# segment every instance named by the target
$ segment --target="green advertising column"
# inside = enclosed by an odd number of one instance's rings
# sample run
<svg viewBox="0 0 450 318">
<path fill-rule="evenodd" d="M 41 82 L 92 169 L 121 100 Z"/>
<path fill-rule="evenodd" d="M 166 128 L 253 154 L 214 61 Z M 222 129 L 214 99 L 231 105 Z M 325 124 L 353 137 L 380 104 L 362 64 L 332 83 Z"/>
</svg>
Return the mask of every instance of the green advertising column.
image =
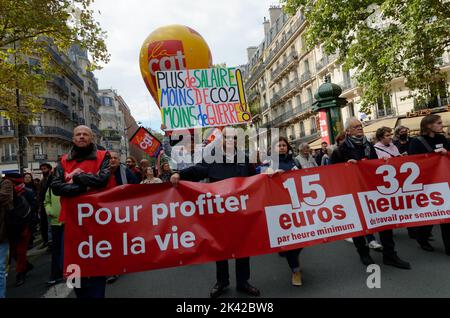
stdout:
<svg viewBox="0 0 450 318">
<path fill-rule="evenodd" d="M 341 108 L 347 104 L 347 99 L 338 97 L 342 94 L 342 90 L 340 86 L 329 82 L 326 82 L 320 86 L 315 96 L 316 101 L 313 105 L 313 109 L 319 113 L 321 133 L 322 133 L 322 140 L 327 142 L 329 145 L 334 143 L 337 135 L 343 131 L 343 124 L 341 112 Z"/>
</svg>

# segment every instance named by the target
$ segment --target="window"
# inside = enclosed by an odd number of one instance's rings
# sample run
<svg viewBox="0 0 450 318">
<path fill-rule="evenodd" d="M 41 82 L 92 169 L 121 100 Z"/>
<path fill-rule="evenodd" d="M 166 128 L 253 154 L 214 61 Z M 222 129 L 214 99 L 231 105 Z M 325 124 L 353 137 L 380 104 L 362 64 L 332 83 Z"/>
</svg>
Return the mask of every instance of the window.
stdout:
<svg viewBox="0 0 450 318">
<path fill-rule="evenodd" d="M 10 158 L 14 156 L 16 156 L 16 145 L 14 144 L 4 144 L 4 151 L 5 157 Z"/>
<path fill-rule="evenodd" d="M 302 120 L 300 123 L 300 135 L 301 139 L 303 137 L 305 137 L 305 130 L 304 123 Z"/>
<path fill-rule="evenodd" d="M 297 107 L 301 107 L 301 99 L 300 95 L 297 95 L 296 98 L 296 105 Z"/>
<path fill-rule="evenodd" d="M 312 102 L 313 98 L 313 96 L 311 88 L 308 88 L 307 91 L 307 96 L 308 102 Z"/>
<path fill-rule="evenodd" d="M 310 120 L 311 126 L 310 133 L 313 134 L 317 133 L 317 122 L 316 117 L 312 117 Z"/>
<path fill-rule="evenodd" d="M 113 106 L 113 102 L 112 98 L 108 97 L 102 97 L 102 105 L 105 106 Z"/>
<path fill-rule="evenodd" d="M 33 154 L 36 155 L 42 155 L 43 153 L 42 148 L 42 144 L 34 144 L 34 149 Z"/>
<path fill-rule="evenodd" d="M 348 105 L 349 117 L 355 117 L 355 112 L 354 105 L 353 103 L 349 103 Z"/>
<path fill-rule="evenodd" d="M 8 131 L 12 129 L 12 121 L 10 119 L 4 118 L 3 119 L 3 125 Z"/>
<path fill-rule="evenodd" d="M 42 126 L 42 118 L 41 116 L 37 116 L 33 121 L 33 124 L 37 126 Z"/>
<path fill-rule="evenodd" d="M 310 61 L 306 60 L 304 62 L 304 71 L 305 75 L 307 72 L 308 74 L 310 70 L 309 67 L 309 62 Z"/>
<path fill-rule="evenodd" d="M 391 96 L 387 94 L 383 96 L 378 98 L 377 101 L 377 113 L 378 117 L 382 117 L 386 116 L 393 115 L 393 111 L 391 103 Z"/>
</svg>

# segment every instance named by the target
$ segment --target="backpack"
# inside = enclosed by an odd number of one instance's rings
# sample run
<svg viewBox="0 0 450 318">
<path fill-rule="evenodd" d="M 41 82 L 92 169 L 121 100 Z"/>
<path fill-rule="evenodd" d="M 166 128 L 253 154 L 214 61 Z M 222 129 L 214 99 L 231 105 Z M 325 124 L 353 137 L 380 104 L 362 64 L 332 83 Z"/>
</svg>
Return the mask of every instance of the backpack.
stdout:
<svg viewBox="0 0 450 318">
<path fill-rule="evenodd" d="M 434 151 L 427 141 L 425 139 L 423 136 L 420 136 L 416 138 L 422 143 L 422 144 L 426 149 L 428 152 L 429 153 L 433 153 Z"/>
</svg>

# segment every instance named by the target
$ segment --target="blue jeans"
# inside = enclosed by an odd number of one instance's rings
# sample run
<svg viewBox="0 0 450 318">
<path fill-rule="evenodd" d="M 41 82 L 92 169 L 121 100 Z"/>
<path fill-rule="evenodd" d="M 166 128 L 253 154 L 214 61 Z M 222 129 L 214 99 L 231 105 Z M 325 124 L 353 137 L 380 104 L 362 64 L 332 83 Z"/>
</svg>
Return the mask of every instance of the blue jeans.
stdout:
<svg viewBox="0 0 450 318">
<path fill-rule="evenodd" d="M 7 242 L 3 242 L 5 243 L 0 243 L 0 298 L 5 298 L 6 296 L 6 270 L 7 262 L 8 250 L 9 246 Z"/>
</svg>

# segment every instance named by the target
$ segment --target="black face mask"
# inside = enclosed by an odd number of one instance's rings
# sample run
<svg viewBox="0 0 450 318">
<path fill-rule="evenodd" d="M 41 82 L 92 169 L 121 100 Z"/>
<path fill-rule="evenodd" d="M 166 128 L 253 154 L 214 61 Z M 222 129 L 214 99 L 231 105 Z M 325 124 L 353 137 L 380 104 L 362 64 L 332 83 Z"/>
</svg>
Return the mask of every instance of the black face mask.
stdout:
<svg viewBox="0 0 450 318">
<path fill-rule="evenodd" d="M 406 141 L 408 139 L 408 135 L 406 134 L 401 134 L 400 133 L 399 138 L 401 141 Z"/>
</svg>

